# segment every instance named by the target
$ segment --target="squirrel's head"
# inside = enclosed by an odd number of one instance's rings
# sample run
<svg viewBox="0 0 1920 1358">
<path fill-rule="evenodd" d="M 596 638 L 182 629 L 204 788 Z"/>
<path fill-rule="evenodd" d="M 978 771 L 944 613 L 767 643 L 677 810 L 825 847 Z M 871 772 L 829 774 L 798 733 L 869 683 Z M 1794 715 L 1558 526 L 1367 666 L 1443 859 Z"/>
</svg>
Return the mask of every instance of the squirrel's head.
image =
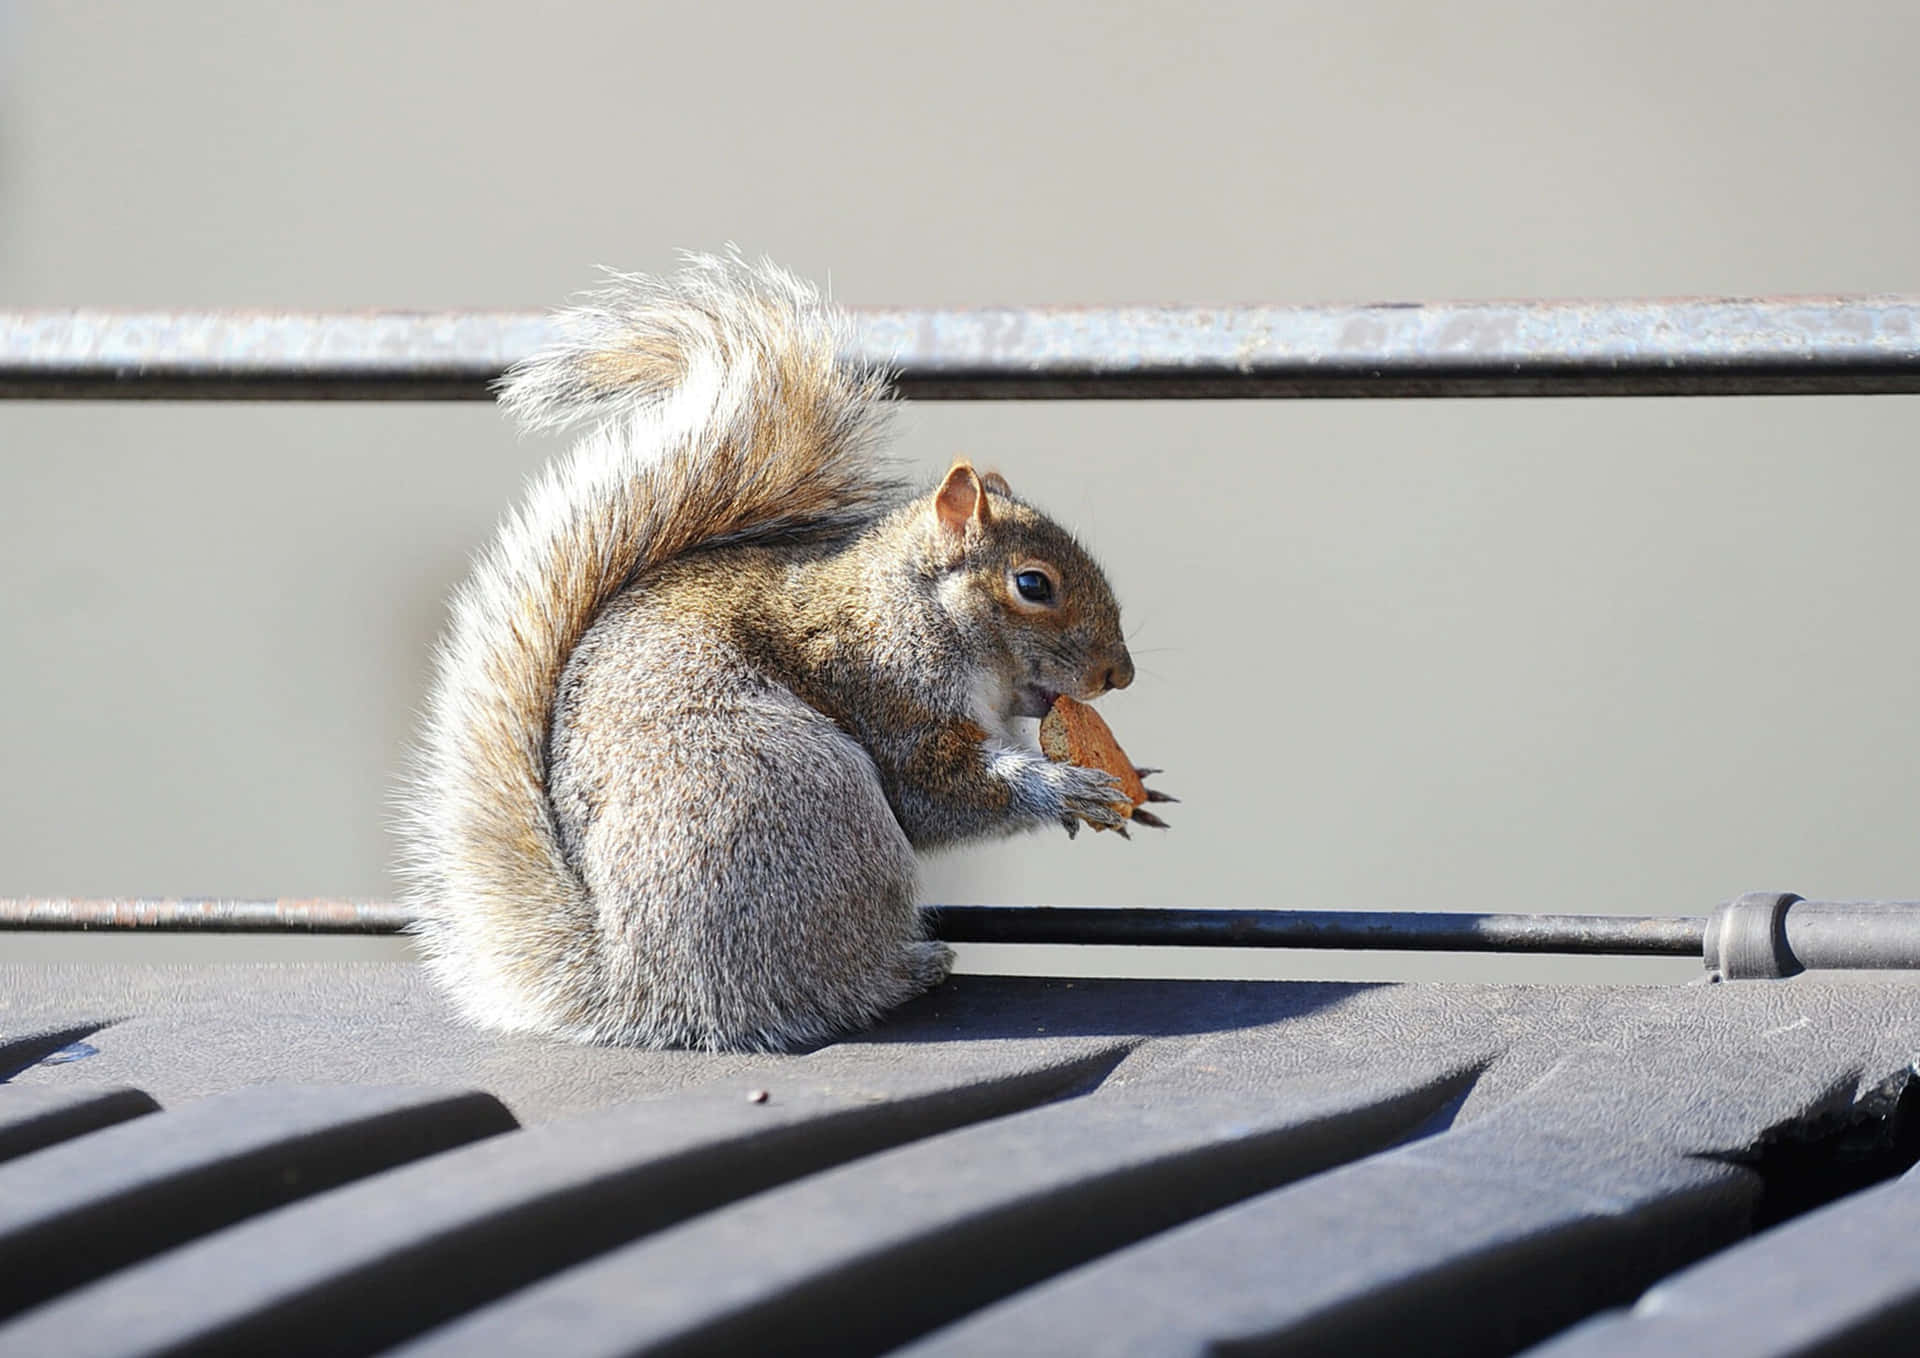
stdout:
<svg viewBox="0 0 1920 1358">
<path fill-rule="evenodd" d="M 1007 716 L 1041 717 L 1061 694 L 1085 701 L 1133 682 L 1134 665 L 1123 638 L 1118 605 L 1100 568 L 1067 530 L 1013 496 L 1006 480 L 996 472 L 978 473 L 965 458 L 955 462 L 927 506 L 925 532 L 942 602 L 957 624 L 1001 664 L 1011 707 Z"/>
</svg>

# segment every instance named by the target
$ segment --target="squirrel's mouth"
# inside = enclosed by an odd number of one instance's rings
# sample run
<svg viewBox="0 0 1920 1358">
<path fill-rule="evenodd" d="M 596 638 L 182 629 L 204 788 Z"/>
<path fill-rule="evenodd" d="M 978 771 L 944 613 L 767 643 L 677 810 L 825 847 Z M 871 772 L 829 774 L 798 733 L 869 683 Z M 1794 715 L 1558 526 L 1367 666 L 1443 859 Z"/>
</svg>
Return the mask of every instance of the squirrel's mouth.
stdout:
<svg viewBox="0 0 1920 1358">
<path fill-rule="evenodd" d="M 1057 692 L 1029 684 L 1020 686 L 1016 693 L 1010 716 L 1040 718 L 1046 715 L 1059 695 Z"/>
</svg>

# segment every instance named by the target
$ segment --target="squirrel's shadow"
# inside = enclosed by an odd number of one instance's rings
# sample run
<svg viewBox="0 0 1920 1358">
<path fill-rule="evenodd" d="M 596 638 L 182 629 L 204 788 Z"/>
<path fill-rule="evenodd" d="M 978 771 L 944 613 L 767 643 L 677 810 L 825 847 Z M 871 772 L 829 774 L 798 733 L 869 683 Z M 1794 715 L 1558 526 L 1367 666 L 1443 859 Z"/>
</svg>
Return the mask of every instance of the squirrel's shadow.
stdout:
<svg viewBox="0 0 1920 1358">
<path fill-rule="evenodd" d="M 1156 1037 L 1247 1029 L 1305 1017 L 1362 992 L 1378 988 L 1378 983 L 1315 981 L 1293 982 L 1041 977 L 956 976 L 931 992 L 899 1008 L 871 1030 L 841 1040 L 843 1045 L 1102 1036 Z"/>
</svg>

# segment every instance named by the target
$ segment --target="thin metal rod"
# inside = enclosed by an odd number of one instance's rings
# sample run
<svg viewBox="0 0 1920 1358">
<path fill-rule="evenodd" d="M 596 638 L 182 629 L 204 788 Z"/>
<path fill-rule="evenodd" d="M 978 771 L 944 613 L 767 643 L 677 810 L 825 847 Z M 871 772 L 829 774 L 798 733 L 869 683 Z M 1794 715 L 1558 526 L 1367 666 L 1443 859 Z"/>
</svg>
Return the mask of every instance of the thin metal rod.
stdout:
<svg viewBox="0 0 1920 1358">
<path fill-rule="evenodd" d="M 933 911 L 935 934 L 949 942 L 1110 944 L 1114 945 L 1701 956 L 1706 922 L 1703 917 L 1627 917 L 1574 915 L 1170 908 L 1009 906 L 940 907 Z"/>
<path fill-rule="evenodd" d="M 936 935 L 951 942 L 1556 953 L 1701 956 L 1706 921 L 1699 917 L 1643 917 L 1108 907 L 944 906 L 929 911 Z M 414 918 L 404 907 L 386 904 L 297 900 L 271 901 L 0 899 L 0 930 L 105 930 L 380 934 L 401 932 Z"/>
<path fill-rule="evenodd" d="M 414 921 L 414 914 L 403 906 L 381 903 L 291 899 L 256 901 L 205 899 L 98 899 L 32 898 L 0 900 L 0 931 L 89 931 L 392 934 L 401 932 Z"/>
<path fill-rule="evenodd" d="M 857 309 L 856 355 L 895 367 L 904 396 L 924 399 L 1110 399 L 1114 398 L 1603 396 L 1920 393 L 1920 296 L 1201 307 Z M 553 334 L 548 315 L 525 311 L 367 312 L 128 311 L 0 312 L 0 398 L 224 400 L 481 400 L 507 364 L 535 350 Z"/>
</svg>

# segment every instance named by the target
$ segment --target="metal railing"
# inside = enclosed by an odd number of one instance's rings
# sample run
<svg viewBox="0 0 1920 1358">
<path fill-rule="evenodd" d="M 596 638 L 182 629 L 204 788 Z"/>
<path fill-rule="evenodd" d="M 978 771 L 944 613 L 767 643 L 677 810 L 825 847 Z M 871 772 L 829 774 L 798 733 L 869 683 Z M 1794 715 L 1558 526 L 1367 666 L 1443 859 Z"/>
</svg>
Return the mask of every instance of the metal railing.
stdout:
<svg viewBox="0 0 1920 1358">
<path fill-rule="evenodd" d="M 895 367 L 903 396 L 922 399 L 1346 398 L 1920 393 L 1920 297 L 1892 297 L 1427 303 L 1311 306 L 857 309 L 859 355 Z M 0 399 L 486 400 L 490 379 L 549 338 L 551 322 L 541 313 L 514 311 L 430 312 L 0 312 Z"/>
<path fill-rule="evenodd" d="M 902 395 L 920 399 L 1135 399 L 1817 395 L 1920 393 L 1920 296 L 1193 307 L 856 309 L 856 355 L 894 368 Z M 529 311 L 288 313 L 284 311 L 0 311 L 0 399 L 111 400 L 483 400 L 504 368 L 551 338 L 551 319 Z M 949 941 L 1691 955 L 1725 975 L 1783 975 L 1810 966 L 1920 966 L 1920 903 L 1809 903 L 1789 893 L 1742 897 L 1708 916 L 1665 917 L 1011 906 L 935 908 L 936 931 Z M 101 929 L 394 933 L 412 922 L 400 906 L 353 902 L 0 899 L 0 930 Z"/>
</svg>

